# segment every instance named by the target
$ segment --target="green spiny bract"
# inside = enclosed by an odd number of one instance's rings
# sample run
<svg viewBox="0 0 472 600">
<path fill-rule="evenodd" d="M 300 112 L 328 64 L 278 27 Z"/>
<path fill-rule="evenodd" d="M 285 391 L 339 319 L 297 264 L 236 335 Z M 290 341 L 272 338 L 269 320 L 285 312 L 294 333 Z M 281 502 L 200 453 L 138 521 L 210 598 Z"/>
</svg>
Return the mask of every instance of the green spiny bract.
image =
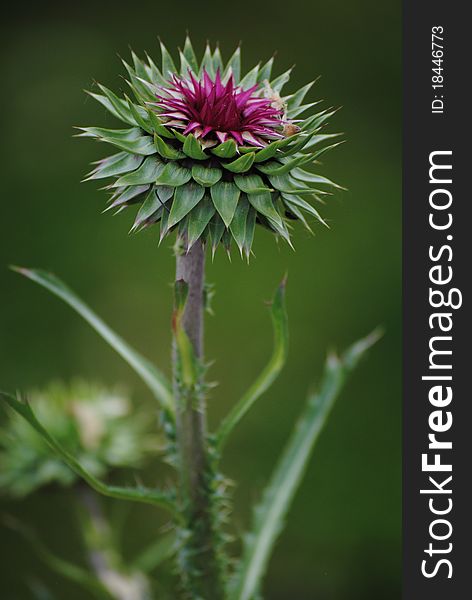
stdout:
<svg viewBox="0 0 472 600">
<path fill-rule="evenodd" d="M 321 132 L 335 110 L 331 109 L 303 117 L 317 102 L 302 104 L 312 82 L 290 95 L 282 95 L 282 89 L 289 80 L 290 70 L 272 79 L 273 59 L 255 67 L 242 78 L 240 48 L 224 65 L 218 46 L 214 51 L 207 45 L 202 61 L 198 63 L 189 37 L 180 53 L 180 69 L 176 67 L 167 49 L 161 44 L 162 64 L 161 69 L 147 56 L 145 62 L 132 53 L 133 67 L 124 62 L 133 99 L 125 94 L 122 99 L 102 85 L 89 94 L 129 127 L 125 129 L 81 128 L 81 136 L 92 137 L 115 146 L 119 152 L 97 162 L 87 179 L 114 178 L 107 188 L 112 192 L 108 209 L 119 212 L 127 206 L 138 204 L 139 208 L 132 230 L 136 231 L 160 223 L 160 240 L 176 229 L 189 249 L 198 239 L 211 245 L 213 253 L 222 242 L 228 251 L 233 239 L 242 254 L 250 256 L 256 224 L 261 225 L 290 243 L 290 220 L 300 220 L 310 230 L 304 212 L 324 223 L 318 212 L 305 198 L 317 198 L 335 184 L 328 179 L 303 169 L 336 144 L 325 144 L 334 135 Z"/>
</svg>

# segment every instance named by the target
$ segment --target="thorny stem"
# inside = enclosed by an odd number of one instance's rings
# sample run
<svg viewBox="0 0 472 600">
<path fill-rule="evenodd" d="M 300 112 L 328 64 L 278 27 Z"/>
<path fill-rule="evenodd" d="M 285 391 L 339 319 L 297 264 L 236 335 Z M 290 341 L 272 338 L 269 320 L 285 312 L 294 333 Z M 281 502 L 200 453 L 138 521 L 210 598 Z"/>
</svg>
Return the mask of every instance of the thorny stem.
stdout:
<svg viewBox="0 0 472 600">
<path fill-rule="evenodd" d="M 195 598 L 210 600 L 220 600 L 224 597 L 222 568 L 217 539 L 218 533 L 215 529 L 212 485 L 214 476 L 212 468 L 207 439 L 206 410 L 202 379 L 193 389 L 186 388 L 179 379 L 177 350 L 174 345 L 173 354 L 174 376 L 174 391 L 176 402 L 176 418 L 177 442 L 180 464 L 180 501 L 185 520 L 186 536 L 180 558 L 180 567 L 182 572 L 184 587 Z M 203 357 L 204 267 L 205 260 L 204 247 L 198 240 L 186 254 L 176 247 L 176 281 L 184 280 L 189 288 L 182 321 L 183 327 L 192 345 L 196 358 L 202 363 Z"/>
</svg>

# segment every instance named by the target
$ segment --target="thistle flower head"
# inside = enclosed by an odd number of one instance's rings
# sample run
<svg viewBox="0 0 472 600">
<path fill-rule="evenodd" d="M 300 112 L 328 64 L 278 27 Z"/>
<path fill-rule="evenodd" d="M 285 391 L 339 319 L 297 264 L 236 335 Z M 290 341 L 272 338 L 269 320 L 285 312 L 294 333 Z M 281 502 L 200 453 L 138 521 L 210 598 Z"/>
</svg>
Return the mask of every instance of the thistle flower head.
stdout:
<svg viewBox="0 0 472 600">
<path fill-rule="evenodd" d="M 103 86 L 90 94 L 118 119 L 127 124 L 125 129 L 90 127 L 80 128 L 82 136 L 92 137 L 115 146 L 119 152 L 97 162 L 87 179 L 111 178 L 109 209 L 119 212 L 129 205 L 140 205 L 132 230 L 139 230 L 160 223 L 160 240 L 175 230 L 188 250 L 198 239 L 211 245 L 213 252 L 221 242 L 229 252 L 232 240 L 246 257 L 250 256 L 256 223 L 290 243 L 291 220 L 299 220 L 310 230 L 306 215 L 325 223 L 309 200 L 318 200 L 331 187 L 338 187 L 331 180 L 303 168 L 314 163 L 320 155 L 336 145 L 325 143 L 334 135 L 325 133 L 323 129 L 334 110 L 330 109 L 304 116 L 318 102 L 302 103 L 313 82 L 286 96 L 282 90 L 290 77 L 290 70 L 272 79 L 273 59 L 254 67 L 242 78 L 240 49 L 224 64 L 218 47 L 213 50 L 207 45 L 202 61 L 198 62 L 189 37 L 180 53 L 180 68 L 176 67 L 167 49 L 161 44 L 162 63 L 160 69 L 149 56 L 144 62 L 132 52 L 133 65 L 124 64 L 128 74 L 128 83 L 134 98 L 118 96 Z"/>
</svg>

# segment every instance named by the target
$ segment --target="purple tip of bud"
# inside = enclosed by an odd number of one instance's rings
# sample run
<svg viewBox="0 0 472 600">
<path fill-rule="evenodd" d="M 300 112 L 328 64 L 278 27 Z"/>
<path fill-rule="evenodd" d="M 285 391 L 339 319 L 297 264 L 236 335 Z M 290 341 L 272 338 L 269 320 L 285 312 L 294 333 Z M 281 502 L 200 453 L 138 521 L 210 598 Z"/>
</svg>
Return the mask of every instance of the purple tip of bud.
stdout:
<svg viewBox="0 0 472 600">
<path fill-rule="evenodd" d="M 281 109 L 274 106 L 270 98 L 261 97 L 261 89 L 257 84 L 247 89 L 236 86 L 232 75 L 224 82 L 218 69 L 213 80 L 205 69 L 199 81 L 190 70 L 186 78 L 174 75 L 166 87 L 162 87 L 157 95 L 159 112 L 162 117 L 171 119 L 172 127 L 183 129 L 184 136 L 192 133 L 198 138 L 213 138 L 215 142 L 223 143 L 229 139 L 233 139 L 239 145 L 263 146 L 272 140 L 284 137 L 280 130 L 286 123 Z"/>
</svg>

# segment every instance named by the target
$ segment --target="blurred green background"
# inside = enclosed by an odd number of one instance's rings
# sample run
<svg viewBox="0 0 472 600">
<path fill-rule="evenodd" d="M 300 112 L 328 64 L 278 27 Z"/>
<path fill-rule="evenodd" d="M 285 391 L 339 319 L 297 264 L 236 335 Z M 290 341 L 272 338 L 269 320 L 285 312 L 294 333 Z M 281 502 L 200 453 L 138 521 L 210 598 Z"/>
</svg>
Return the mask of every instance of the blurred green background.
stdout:
<svg viewBox="0 0 472 600">
<path fill-rule="evenodd" d="M 5 389 L 38 387 L 54 379 L 79 375 L 111 384 L 117 380 L 127 385 L 137 403 L 153 402 L 133 373 L 72 311 L 41 289 L 7 270 L 8 263 L 47 268 L 63 278 L 129 341 L 168 370 L 173 260 L 168 241 L 158 249 L 156 230 L 128 237 L 133 214 L 101 215 L 106 196 L 92 183 L 79 183 L 90 162 L 108 154 L 108 147 L 71 138 L 73 125 L 114 126 L 113 119 L 83 93 L 95 79 L 116 90 L 125 87 L 118 55 L 127 56 L 129 47 L 158 57 L 157 35 L 171 47 L 182 44 L 187 28 L 200 52 L 206 39 L 219 40 L 225 58 L 242 39 L 245 68 L 277 51 L 277 69 L 280 73 L 294 63 L 293 88 L 322 75 L 310 96 L 344 107 L 332 121 L 331 130 L 344 131 L 347 143 L 326 157 L 323 173 L 350 189 L 332 196 L 322 211 L 332 227 L 329 231 L 317 226 L 314 239 L 298 227 L 294 237 L 296 253 L 259 230 L 255 245 L 256 256 L 248 266 L 235 255 L 231 264 L 221 250 L 208 266 L 208 280 L 216 284 L 215 315 L 207 319 L 206 355 L 215 361 L 209 375 L 219 383 L 209 404 L 211 424 L 216 424 L 258 372 L 271 350 L 271 327 L 265 304 L 285 271 L 289 270 L 288 303 L 291 337 L 290 359 L 277 385 L 259 401 L 229 443 L 224 466 L 226 474 L 239 483 L 234 496 L 236 525 L 241 530 L 304 401 L 307 390 L 318 378 L 328 348 L 341 348 L 381 323 L 387 333 L 355 375 L 338 402 L 319 443 L 265 580 L 268 600 L 388 600 L 400 597 L 401 464 L 400 460 L 401 292 L 401 95 L 400 2 L 367 0 L 240 2 L 116 2 L 40 3 L 11 6 L 1 25 L 1 96 L 2 196 L 0 208 L 0 386 Z M 35 525 L 55 551 L 71 559 L 79 555 L 68 493 L 52 489 L 19 502 L 2 501 L 2 510 Z M 30 599 L 26 583 L 31 576 L 48 582 L 61 598 L 73 600 L 85 597 L 74 586 L 50 575 L 21 539 L 4 530 L 0 538 L 0 587 L 3 600 Z M 132 508 L 124 532 L 129 554 L 157 535 L 162 522 L 152 509 Z M 142 475 L 149 484 L 160 478 L 159 467 Z"/>
</svg>

